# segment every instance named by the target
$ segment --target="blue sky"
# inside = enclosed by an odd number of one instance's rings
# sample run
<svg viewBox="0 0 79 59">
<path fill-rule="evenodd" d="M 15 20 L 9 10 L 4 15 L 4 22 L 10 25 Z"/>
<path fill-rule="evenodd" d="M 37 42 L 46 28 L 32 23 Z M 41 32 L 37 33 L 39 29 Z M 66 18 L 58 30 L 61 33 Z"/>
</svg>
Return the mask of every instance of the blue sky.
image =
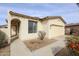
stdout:
<svg viewBox="0 0 79 59">
<path fill-rule="evenodd" d="M 5 4 L 1 4 L 0 2 L 0 25 L 6 24 L 5 19 L 7 18 L 7 14 L 9 10 L 12 10 L 18 13 L 20 13 L 31 16 L 42 17 L 40 18 L 47 16 L 62 16 L 67 23 L 78 23 L 79 21 L 79 7 L 74 3 L 68 4 L 68 3 L 66 4 L 62 3 L 64 4 L 57 3 L 59 4 L 49 3 L 42 3 L 44 4 L 40 3 L 38 4 L 37 2 L 36 4 L 32 3 L 33 4 L 30 3 L 26 4 L 28 3 L 24 4 L 19 4 L 21 3 L 17 4 L 16 3 L 14 4 L 15 3 L 11 4 L 13 3 Z"/>
</svg>

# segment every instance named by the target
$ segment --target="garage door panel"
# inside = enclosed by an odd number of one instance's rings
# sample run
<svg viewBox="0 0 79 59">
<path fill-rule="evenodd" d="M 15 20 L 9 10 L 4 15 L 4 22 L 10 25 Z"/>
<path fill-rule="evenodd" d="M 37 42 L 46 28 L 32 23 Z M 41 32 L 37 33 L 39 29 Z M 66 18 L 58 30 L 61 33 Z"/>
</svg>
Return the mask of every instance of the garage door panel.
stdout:
<svg viewBox="0 0 79 59">
<path fill-rule="evenodd" d="M 50 32 L 52 36 L 57 36 L 64 35 L 64 27 L 52 26 L 51 27 Z"/>
</svg>

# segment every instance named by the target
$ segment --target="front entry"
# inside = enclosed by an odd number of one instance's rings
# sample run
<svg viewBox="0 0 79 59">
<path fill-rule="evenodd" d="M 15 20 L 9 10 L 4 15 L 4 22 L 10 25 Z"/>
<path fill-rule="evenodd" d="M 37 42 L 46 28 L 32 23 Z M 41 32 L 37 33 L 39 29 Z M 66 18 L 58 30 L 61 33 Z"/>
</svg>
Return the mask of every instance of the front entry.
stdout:
<svg viewBox="0 0 79 59">
<path fill-rule="evenodd" d="M 16 19 L 13 19 L 11 22 L 11 36 L 12 40 L 17 39 L 15 38 L 19 38 L 19 33 L 20 25 L 20 21 Z"/>
<path fill-rule="evenodd" d="M 20 33 L 18 31 L 18 26 L 17 25 L 13 25 L 11 31 L 11 36 L 14 37 L 12 36 L 16 36 Z"/>
</svg>

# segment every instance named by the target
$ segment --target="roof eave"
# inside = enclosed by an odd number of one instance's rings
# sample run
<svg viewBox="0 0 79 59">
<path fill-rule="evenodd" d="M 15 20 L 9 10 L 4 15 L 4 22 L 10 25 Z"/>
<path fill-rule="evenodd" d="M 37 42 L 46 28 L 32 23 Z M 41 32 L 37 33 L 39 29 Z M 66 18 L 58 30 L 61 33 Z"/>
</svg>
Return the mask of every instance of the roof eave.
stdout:
<svg viewBox="0 0 79 59">
<path fill-rule="evenodd" d="M 41 18 L 35 17 L 33 17 L 22 14 L 11 11 L 8 12 L 12 15 L 14 15 L 20 17 L 26 18 L 35 19 L 37 20 Z"/>
</svg>

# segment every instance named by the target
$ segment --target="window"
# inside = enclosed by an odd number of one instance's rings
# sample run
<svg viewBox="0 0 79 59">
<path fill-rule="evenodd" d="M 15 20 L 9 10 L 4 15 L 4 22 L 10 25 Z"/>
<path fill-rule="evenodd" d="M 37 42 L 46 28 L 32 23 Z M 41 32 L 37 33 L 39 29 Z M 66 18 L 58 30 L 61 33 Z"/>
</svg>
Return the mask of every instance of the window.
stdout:
<svg viewBox="0 0 79 59">
<path fill-rule="evenodd" d="M 28 21 L 28 33 L 36 33 L 37 31 L 37 22 L 33 21 Z"/>
</svg>

